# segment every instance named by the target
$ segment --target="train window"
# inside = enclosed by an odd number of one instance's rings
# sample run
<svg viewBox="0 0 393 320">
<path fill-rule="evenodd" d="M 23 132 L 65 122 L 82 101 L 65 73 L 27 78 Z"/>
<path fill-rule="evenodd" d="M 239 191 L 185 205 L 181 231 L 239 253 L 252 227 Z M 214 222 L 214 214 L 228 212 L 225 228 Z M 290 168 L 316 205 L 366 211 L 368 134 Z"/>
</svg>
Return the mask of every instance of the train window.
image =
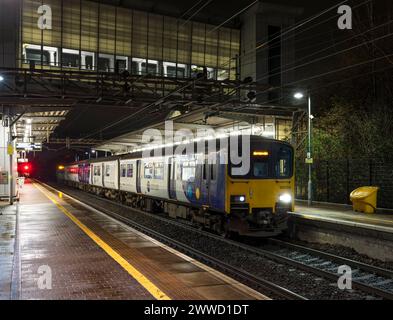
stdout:
<svg viewBox="0 0 393 320">
<path fill-rule="evenodd" d="M 121 176 L 122 177 L 126 177 L 126 169 L 127 171 L 126 166 L 126 164 L 121 164 L 120 168 Z"/>
<path fill-rule="evenodd" d="M 195 176 L 196 162 L 194 161 L 187 161 L 182 164 L 182 181 L 193 181 L 195 180 Z"/>
<path fill-rule="evenodd" d="M 260 160 L 255 160 L 253 164 L 253 173 L 254 177 L 263 178 L 269 177 L 268 176 L 268 161 Z"/>
<path fill-rule="evenodd" d="M 208 165 L 206 164 L 206 160 L 205 163 L 203 165 L 203 180 L 207 180 L 207 167 Z"/>
<path fill-rule="evenodd" d="M 292 159 L 292 150 L 288 147 L 281 147 L 278 152 L 276 161 L 275 165 L 276 177 L 281 178 L 287 178 L 291 177 L 292 173 L 292 167 L 291 169 Z"/>
<path fill-rule="evenodd" d="M 164 170 L 163 163 L 155 163 L 154 166 L 154 179 L 162 179 L 163 177 L 163 172 Z"/>
<path fill-rule="evenodd" d="M 133 164 L 127 164 L 127 177 L 133 177 Z"/>
<path fill-rule="evenodd" d="M 111 165 L 106 165 L 105 168 L 105 176 L 109 177 L 111 172 Z"/>
<path fill-rule="evenodd" d="M 144 167 L 144 178 L 150 179 L 153 178 L 153 165 L 150 163 L 146 163 Z"/>
<path fill-rule="evenodd" d="M 101 175 L 100 168 L 101 170 L 100 166 L 94 166 L 94 175 L 96 176 L 100 176 Z"/>
<path fill-rule="evenodd" d="M 217 164 L 210 164 L 210 180 L 211 180 L 215 181 L 216 179 Z"/>
</svg>

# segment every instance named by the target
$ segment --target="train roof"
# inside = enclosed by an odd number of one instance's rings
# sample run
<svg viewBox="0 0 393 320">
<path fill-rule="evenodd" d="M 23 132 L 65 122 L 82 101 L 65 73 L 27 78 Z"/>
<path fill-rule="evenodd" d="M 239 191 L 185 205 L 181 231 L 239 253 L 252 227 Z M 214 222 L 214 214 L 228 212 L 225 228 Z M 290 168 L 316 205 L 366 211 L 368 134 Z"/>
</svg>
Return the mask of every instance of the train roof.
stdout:
<svg viewBox="0 0 393 320">
<path fill-rule="evenodd" d="M 68 166 L 73 165 L 86 164 L 111 161 L 119 159 L 133 159 L 142 157 L 143 151 L 136 151 L 138 152 L 126 153 L 124 154 L 105 157 L 87 159 L 67 164 Z M 266 143 L 271 143 L 284 144 L 288 146 L 292 147 L 292 145 L 286 141 L 278 140 L 260 136 L 252 135 L 251 134 L 250 139 L 251 142 L 255 142 L 262 141 Z M 184 143 L 177 146 L 186 146 L 194 143 L 194 148 L 197 144 L 197 142 L 192 142 L 188 143 Z M 215 139 L 216 145 L 220 146 L 219 145 L 221 139 Z M 163 156 L 165 148 L 161 148 Z M 155 147 L 155 149 L 151 149 L 151 151 L 160 149 Z M 205 140 L 206 146 L 208 141 L 209 140 Z M 225 137 L 228 139 L 230 137 Z M 238 136 L 239 138 L 242 136 Z"/>
</svg>

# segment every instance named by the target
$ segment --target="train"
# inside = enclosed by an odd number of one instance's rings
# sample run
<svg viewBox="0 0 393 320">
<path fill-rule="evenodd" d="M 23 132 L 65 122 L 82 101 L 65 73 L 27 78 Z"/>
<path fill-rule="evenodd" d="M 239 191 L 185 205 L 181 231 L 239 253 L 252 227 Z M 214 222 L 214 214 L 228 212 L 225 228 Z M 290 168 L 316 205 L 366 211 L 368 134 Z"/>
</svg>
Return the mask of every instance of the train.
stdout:
<svg viewBox="0 0 393 320">
<path fill-rule="evenodd" d="M 204 228 L 223 235 L 236 235 L 256 237 L 269 237 L 278 235 L 287 229 L 288 214 L 294 209 L 294 149 L 289 143 L 258 136 L 249 136 L 249 148 L 243 148 L 241 142 L 232 147 L 232 143 L 222 143 L 222 139 L 217 139 L 212 143 L 217 147 L 213 152 L 206 141 L 198 153 L 187 153 L 188 147 L 197 148 L 196 142 L 189 142 L 181 153 L 165 155 L 165 149 L 161 148 L 152 149 L 153 155 L 146 156 L 142 151 L 102 158 L 90 159 L 59 166 L 57 172 L 58 180 L 62 183 L 109 199 L 118 201 L 125 205 L 154 213 L 166 214 L 170 217 L 190 222 L 198 227 Z M 249 166 L 244 170 L 234 170 L 240 166 L 230 155 L 234 154 L 241 155 L 244 149 L 249 150 Z"/>
</svg>

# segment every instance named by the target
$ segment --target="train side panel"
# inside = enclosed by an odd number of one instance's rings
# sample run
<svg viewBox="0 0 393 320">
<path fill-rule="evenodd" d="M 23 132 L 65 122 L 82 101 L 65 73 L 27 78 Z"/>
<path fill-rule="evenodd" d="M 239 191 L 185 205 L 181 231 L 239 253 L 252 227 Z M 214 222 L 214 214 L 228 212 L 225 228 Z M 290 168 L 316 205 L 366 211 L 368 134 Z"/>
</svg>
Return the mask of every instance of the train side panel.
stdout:
<svg viewBox="0 0 393 320">
<path fill-rule="evenodd" d="M 75 182 L 79 182 L 78 169 L 78 165 L 75 164 L 75 165 L 66 166 L 65 169 L 65 179 L 66 181 Z"/>
<path fill-rule="evenodd" d="M 101 187 L 103 187 L 103 163 L 101 162 L 91 163 L 91 185 Z"/>
<path fill-rule="evenodd" d="M 115 161 L 107 161 L 103 162 L 103 187 L 107 188 L 108 189 L 113 189 L 118 190 L 119 188 L 119 173 L 118 160 L 113 160 Z"/>
<path fill-rule="evenodd" d="M 137 192 L 136 187 L 136 179 L 137 169 L 136 171 L 137 160 L 131 159 L 133 160 L 120 160 L 120 170 L 119 172 L 120 176 L 119 181 L 120 179 L 120 190 L 132 193 L 136 193 Z"/>
<path fill-rule="evenodd" d="M 156 158 L 143 159 L 139 160 L 141 161 L 140 179 L 141 193 L 149 196 L 154 197 L 165 199 L 169 199 L 168 188 L 168 168 L 163 157 L 154 157 Z"/>
</svg>

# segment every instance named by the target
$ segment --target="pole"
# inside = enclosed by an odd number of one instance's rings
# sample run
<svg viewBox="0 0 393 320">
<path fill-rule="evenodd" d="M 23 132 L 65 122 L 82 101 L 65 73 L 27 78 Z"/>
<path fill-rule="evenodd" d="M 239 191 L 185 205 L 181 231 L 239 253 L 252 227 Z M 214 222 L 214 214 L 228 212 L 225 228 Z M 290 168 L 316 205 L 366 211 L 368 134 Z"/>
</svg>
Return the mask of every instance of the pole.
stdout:
<svg viewBox="0 0 393 320">
<path fill-rule="evenodd" d="M 312 156 L 312 143 L 311 118 L 312 117 L 311 110 L 311 97 L 309 93 L 308 98 L 308 147 L 307 158 L 311 161 L 308 161 L 308 172 L 309 176 L 308 181 L 308 206 L 311 206 L 312 202 L 312 160 L 311 162 Z"/>
<path fill-rule="evenodd" d="M 9 181 L 10 185 L 9 190 L 10 194 L 9 197 L 9 201 L 10 205 L 13 205 L 13 196 L 14 190 L 13 185 L 14 181 L 13 172 L 13 150 L 12 145 L 13 141 L 12 134 L 12 121 L 11 117 L 8 118 L 9 124 L 9 140 L 8 144 L 9 162 Z"/>
</svg>

